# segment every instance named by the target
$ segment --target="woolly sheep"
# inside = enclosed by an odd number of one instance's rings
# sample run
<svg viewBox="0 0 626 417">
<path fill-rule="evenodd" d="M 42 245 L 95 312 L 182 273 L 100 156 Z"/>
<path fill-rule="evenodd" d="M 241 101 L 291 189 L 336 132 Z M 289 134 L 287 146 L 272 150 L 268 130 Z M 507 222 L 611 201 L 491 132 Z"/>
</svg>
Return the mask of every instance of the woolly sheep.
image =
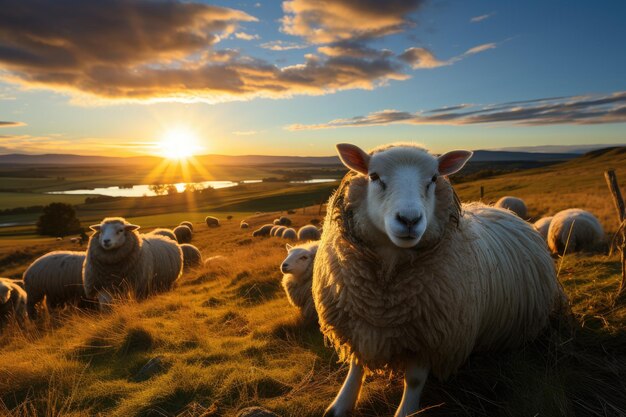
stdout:
<svg viewBox="0 0 626 417">
<path fill-rule="evenodd" d="M 297 237 L 299 241 L 312 241 L 320 239 L 320 231 L 315 226 L 311 225 L 307 225 L 302 227 L 298 230 Z"/>
<path fill-rule="evenodd" d="M 273 222 L 274 225 L 280 225 L 281 223 L 280 224 L 280 219 L 274 219 Z"/>
<path fill-rule="evenodd" d="M 189 228 L 193 233 L 194 229 L 193 223 L 192 223 L 189 221 L 184 221 L 179 224 L 181 226 L 185 226 L 189 227 Z"/>
<path fill-rule="evenodd" d="M 262 236 L 268 236 L 271 230 L 274 226 L 273 224 L 265 224 L 258 229 L 254 231 L 252 235 L 253 237 Z"/>
<path fill-rule="evenodd" d="M 567 252 L 586 251 L 591 251 L 598 248 L 603 242 L 605 238 L 605 234 L 601 225 L 597 218 L 589 212 L 578 208 L 574 208 L 561 211 L 554 216 L 548 230 L 548 246 L 553 253 L 563 254 L 567 244 Z"/>
<path fill-rule="evenodd" d="M 461 206 L 446 176 L 459 171 L 473 154 L 467 151 L 452 151 L 437 158 L 413 144 L 387 145 L 366 153 L 354 145 L 342 144 L 336 146 L 342 161 L 350 170 L 329 202 L 322 236 L 314 265 L 312 291 L 322 333 L 334 346 L 342 359 L 350 361 L 350 369 L 345 383 L 327 411 L 328 416 L 344 416 L 350 413 L 356 404 L 366 370 L 405 370 L 404 394 L 395 416 L 402 417 L 418 412 L 421 392 L 429 372 L 442 379 L 457 370 L 474 350 L 517 347 L 534 338 L 548 323 L 549 316 L 562 306 L 565 299 L 556 277 L 553 261 L 541 237 L 524 221 L 507 211 L 475 203 Z"/>
<path fill-rule="evenodd" d="M 82 278 L 82 270 L 85 259 L 85 252 L 67 251 L 54 251 L 37 258 L 26 270 L 23 274 L 23 278 L 25 289 L 28 295 L 27 310 L 31 319 L 35 319 L 37 315 L 37 305 L 45 298 L 47 307 L 50 309 L 63 307 L 67 305 L 72 305 L 82 308 L 96 307 L 96 301 L 85 297 Z"/>
<path fill-rule="evenodd" d="M 241 221 L 240 224 L 240 228 L 243 229 L 248 229 L 250 227 L 248 223 L 244 221 Z"/>
<path fill-rule="evenodd" d="M 282 233 L 281 237 L 285 239 L 296 240 L 297 238 L 297 233 L 295 229 L 291 228 L 286 228 Z"/>
<path fill-rule="evenodd" d="M 310 242 L 296 246 L 286 245 L 288 255 L 282 263 L 280 269 L 283 274 L 282 285 L 290 304 L 298 309 L 304 321 L 311 323 L 317 321 L 317 315 L 313 301 L 312 294 L 312 285 L 313 265 L 319 242 Z"/>
<path fill-rule="evenodd" d="M 220 225 L 219 219 L 215 217 L 211 216 L 207 216 L 205 219 L 205 221 L 208 227 L 212 228 L 215 227 L 219 227 Z"/>
<path fill-rule="evenodd" d="M 157 228 L 148 233 L 148 235 L 156 235 L 166 237 L 174 241 L 177 241 L 177 237 L 171 229 L 161 228 Z"/>
<path fill-rule="evenodd" d="M 269 235 L 273 237 L 274 235 L 275 237 L 277 230 L 282 226 L 273 226 L 270 230 L 270 231 Z"/>
<path fill-rule="evenodd" d="M 23 325 L 27 316 L 26 303 L 27 305 L 27 295 L 20 281 L 13 280 L 6 278 L 0 278 L 0 329 L 6 325 L 11 317 L 14 317 L 18 324 Z"/>
<path fill-rule="evenodd" d="M 547 241 L 549 227 L 553 218 L 553 216 L 547 216 L 549 217 L 544 217 L 535 222 L 533 226 L 534 226 L 535 230 L 537 230 L 543 238 Z"/>
<path fill-rule="evenodd" d="M 292 222 L 288 217 L 282 216 L 279 219 L 279 224 L 282 225 L 287 226 L 291 226 Z"/>
<path fill-rule="evenodd" d="M 516 197 L 510 196 L 504 196 L 495 203 L 495 207 L 507 209 L 513 212 L 519 217 L 526 220 L 527 214 L 527 208 L 525 202 L 521 199 Z"/>
<path fill-rule="evenodd" d="M 189 243 L 191 242 L 193 233 L 189 227 L 185 226 L 177 226 L 173 231 L 174 234 L 176 238 L 176 241 L 180 244 Z"/>
<path fill-rule="evenodd" d="M 278 226 L 280 227 L 276 230 L 275 235 L 277 237 L 283 237 L 283 233 L 287 230 L 287 227 L 285 226 Z"/>
<path fill-rule="evenodd" d="M 183 257 L 183 266 L 184 270 L 188 270 L 195 267 L 199 266 L 203 264 L 202 255 L 198 248 L 196 246 L 189 244 L 181 244 L 180 247 L 182 251 Z"/>
<path fill-rule="evenodd" d="M 114 294 L 122 295 L 129 292 L 137 299 L 145 299 L 149 294 L 170 289 L 181 274 L 183 265 L 182 251 L 177 243 L 161 236 L 141 235 L 137 232 L 139 226 L 131 224 L 121 217 L 105 218 L 100 224 L 89 226 L 96 232 L 90 237 L 83 272 L 83 282 L 87 296 L 92 297 L 97 296 L 103 306 L 109 305 Z"/>
</svg>

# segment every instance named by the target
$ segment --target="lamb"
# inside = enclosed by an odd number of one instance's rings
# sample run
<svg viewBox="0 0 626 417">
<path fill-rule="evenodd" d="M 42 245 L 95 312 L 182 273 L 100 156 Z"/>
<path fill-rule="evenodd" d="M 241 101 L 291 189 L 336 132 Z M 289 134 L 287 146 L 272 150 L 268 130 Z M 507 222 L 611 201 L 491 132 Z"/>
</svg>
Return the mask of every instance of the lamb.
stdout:
<svg viewBox="0 0 626 417">
<path fill-rule="evenodd" d="M 243 229 L 248 229 L 250 227 L 248 223 L 245 221 L 241 221 L 240 224 L 240 228 Z"/>
<path fill-rule="evenodd" d="M 273 224 L 265 224 L 258 229 L 253 232 L 252 236 L 254 237 L 263 236 L 267 236 L 269 235 L 271 230 L 274 226 Z"/>
<path fill-rule="evenodd" d="M 554 216 L 549 226 L 547 243 L 550 249 L 553 253 L 563 254 L 567 246 L 567 252 L 586 251 L 592 251 L 599 248 L 605 239 L 605 233 L 598 219 L 591 212 L 576 208 L 561 211 Z"/>
<path fill-rule="evenodd" d="M 180 223 L 179 226 L 185 226 L 189 227 L 189 228 L 193 233 L 194 229 L 193 223 L 192 223 L 189 221 L 184 221 Z"/>
<path fill-rule="evenodd" d="M 285 239 L 294 240 L 298 239 L 297 238 L 297 233 L 295 229 L 291 228 L 285 228 L 282 232 L 281 237 Z"/>
<path fill-rule="evenodd" d="M 27 294 L 23 288 L 23 283 L 20 281 L 13 280 L 6 278 L 0 278 L 0 329 L 2 329 L 8 322 L 11 317 L 14 317 L 20 326 L 24 325 L 27 317 L 27 312 L 26 308 L 27 300 Z"/>
<path fill-rule="evenodd" d="M 317 321 L 317 313 L 313 302 L 312 291 L 312 285 L 313 265 L 319 242 L 315 241 L 296 246 L 286 245 L 288 255 L 282 263 L 280 269 L 283 274 L 282 285 L 290 304 L 298 309 L 303 320 L 308 323 L 312 323 Z"/>
<path fill-rule="evenodd" d="M 168 238 L 174 241 L 177 241 L 177 237 L 171 229 L 161 228 L 157 228 L 148 233 L 148 234 L 153 235 L 163 236 Z"/>
<path fill-rule="evenodd" d="M 285 226 L 291 226 L 292 222 L 288 217 L 282 216 L 279 219 L 279 224 Z"/>
<path fill-rule="evenodd" d="M 307 225 L 302 227 L 298 231 L 297 236 L 298 240 L 303 242 L 310 241 L 319 240 L 321 236 L 319 231 L 316 226 L 311 225 Z"/>
<path fill-rule="evenodd" d="M 525 202 L 521 199 L 516 197 L 510 196 L 504 196 L 495 203 L 495 207 L 507 209 L 515 213 L 519 217 L 523 219 L 527 219 L 527 208 Z"/>
<path fill-rule="evenodd" d="M 102 306 L 110 304 L 113 295 L 124 295 L 130 292 L 138 300 L 144 299 L 152 293 L 169 290 L 181 275 L 183 265 L 182 252 L 179 245 L 167 238 L 159 236 L 141 235 L 137 232 L 139 226 L 128 223 L 125 219 L 117 217 L 103 219 L 101 223 L 89 227 L 96 232 L 90 238 L 83 270 L 83 283 L 86 295 L 91 298 L 97 296 Z"/>
<path fill-rule="evenodd" d="M 329 202 L 322 235 L 314 265 L 312 292 L 322 332 L 350 367 L 346 381 L 327 411 L 326 416 L 345 416 L 351 412 L 357 401 L 366 370 L 405 370 L 405 388 L 396 416 L 402 417 L 418 412 L 420 395 L 429 372 L 442 379 L 456 371 L 473 351 L 517 347 L 532 339 L 547 325 L 550 315 L 559 312 L 566 299 L 557 280 L 553 262 L 544 242 L 531 226 L 510 212 L 475 203 L 462 206 L 446 177 L 460 170 L 472 155 L 470 151 L 452 151 L 437 158 L 415 144 L 398 144 L 379 147 L 368 154 L 354 145 L 340 144 L 337 148 L 342 161 L 350 170 Z"/>
<path fill-rule="evenodd" d="M 29 266 L 23 274 L 23 280 L 26 292 L 28 296 L 27 309 L 29 317 L 34 320 L 37 316 L 37 306 L 45 298 L 48 309 L 62 308 L 67 305 L 75 306 L 79 308 L 92 308 L 96 306 L 96 301 L 85 296 L 83 288 L 82 270 L 86 255 L 83 251 L 53 251 L 38 258 Z"/>
<path fill-rule="evenodd" d="M 183 257 L 183 269 L 188 270 L 194 268 L 203 264 L 202 255 L 198 248 L 196 246 L 189 244 L 181 244 L 180 247 L 182 251 Z"/>
<path fill-rule="evenodd" d="M 543 238 L 547 241 L 548 233 L 549 228 L 553 218 L 553 216 L 548 216 L 540 219 L 533 224 L 534 228 L 541 234 Z"/>
<path fill-rule="evenodd" d="M 207 226 L 211 228 L 218 227 L 220 226 L 220 223 L 218 218 L 211 216 L 207 216 L 205 219 Z"/>
<path fill-rule="evenodd" d="M 189 243 L 191 242 L 193 233 L 189 227 L 185 226 L 177 226 L 173 231 L 174 234 L 176 238 L 176 241 L 180 244 Z"/>
</svg>

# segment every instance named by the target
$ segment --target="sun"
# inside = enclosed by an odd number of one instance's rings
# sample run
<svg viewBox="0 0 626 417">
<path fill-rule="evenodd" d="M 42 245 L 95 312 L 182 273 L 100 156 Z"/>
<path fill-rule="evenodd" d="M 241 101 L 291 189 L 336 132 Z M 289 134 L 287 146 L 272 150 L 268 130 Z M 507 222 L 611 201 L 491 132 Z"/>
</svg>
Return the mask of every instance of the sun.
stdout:
<svg viewBox="0 0 626 417">
<path fill-rule="evenodd" d="M 160 155 L 167 159 L 180 160 L 186 159 L 191 157 L 198 153 L 201 149 L 198 144 L 197 137 L 194 132 L 186 128 L 179 127 L 168 130 L 164 134 L 158 144 L 158 151 Z"/>
</svg>

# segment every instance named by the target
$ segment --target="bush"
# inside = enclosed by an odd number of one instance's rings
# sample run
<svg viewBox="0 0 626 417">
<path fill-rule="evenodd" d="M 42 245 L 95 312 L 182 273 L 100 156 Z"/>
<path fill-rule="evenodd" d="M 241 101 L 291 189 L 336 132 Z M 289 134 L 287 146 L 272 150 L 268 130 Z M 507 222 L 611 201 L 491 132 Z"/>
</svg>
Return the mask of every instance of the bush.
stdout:
<svg viewBox="0 0 626 417">
<path fill-rule="evenodd" d="M 77 233 L 81 230 L 79 221 L 77 217 L 74 209 L 71 205 L 63 203 L 53 203 L 43 208 L 43 213 L 39 218 L 36 225 L 38 234 L 50 236 L 64 236 Z"/>
</svg>

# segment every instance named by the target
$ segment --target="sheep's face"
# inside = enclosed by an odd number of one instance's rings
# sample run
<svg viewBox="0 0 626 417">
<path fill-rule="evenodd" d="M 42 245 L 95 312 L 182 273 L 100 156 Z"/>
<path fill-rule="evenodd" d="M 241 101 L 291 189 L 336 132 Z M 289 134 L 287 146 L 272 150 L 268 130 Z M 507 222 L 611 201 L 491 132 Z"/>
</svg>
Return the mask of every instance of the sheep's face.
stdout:
<svg viewBox="0 0 626 417">
<path fill-rule="evenodd" d="M 301 276 L 310 266 L 314 259 L 314 254 L 310 251 L 304 248 L 298 247 L 293 247 L 288 244 L 286 246 L 288 254 L 282 263 L 280 269 L 283 274 L 291 274 L 297 276 Z"/>
<path fill-rule="evenodd" d="M 99 232 L 98 241 L 101 247 L 106 250 L 113 250 L 123 246 L 126 241 L 127 235 L 133 231 L 139 229 L 139 226 L 125 223 L 121 221 L 106 221 L 98 225 L 89 226 L 91 229 Z"/>
<path fill-rule="evenodd" d="M 435 216 L 436 204 L 436 183 L 439 175 L 449 175 L 460 170 L 471 156 L 471 151 L 454 151 L 437 158 L 423 149 L 409 145 L 388 147 L 370 155 L 353 145 L 341 144 L 336 146 L 343 163 L 350 169 L 369 178 L 365 208 L 367 217 L 374 227 L 386 235 L 393 244 L 401 248 L 410 248 L 417 245 Z"/>
<path fill-rule="evenodd" d="M 0 304 L 4 304 L 8 302 L 11 296 L 11 291 L 10 287 L 7 286 L 2 283 L 0 283 Z"/>
</svg>

